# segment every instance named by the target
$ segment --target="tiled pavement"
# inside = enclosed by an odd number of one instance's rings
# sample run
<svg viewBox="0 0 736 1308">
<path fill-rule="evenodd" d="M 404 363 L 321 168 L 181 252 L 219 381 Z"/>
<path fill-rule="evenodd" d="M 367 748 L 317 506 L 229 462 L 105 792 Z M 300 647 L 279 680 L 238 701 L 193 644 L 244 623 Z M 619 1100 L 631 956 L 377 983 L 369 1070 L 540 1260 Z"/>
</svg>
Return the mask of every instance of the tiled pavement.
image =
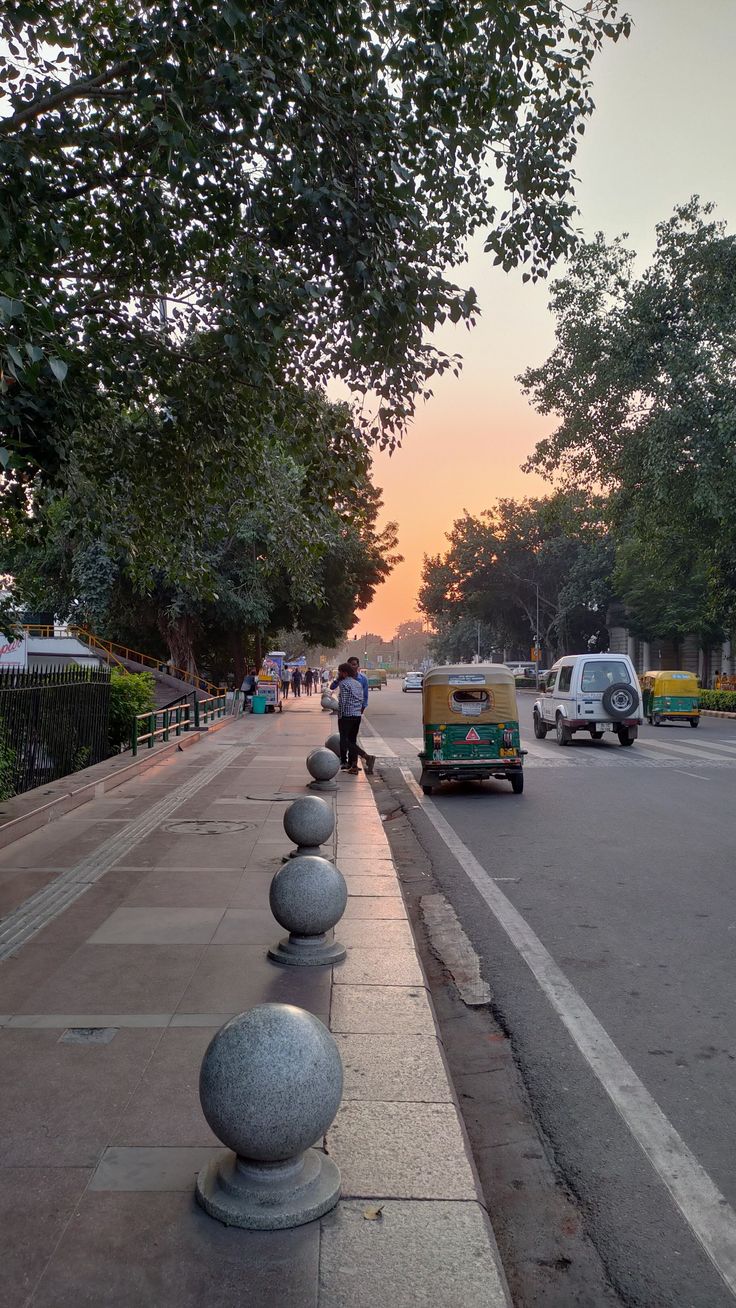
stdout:
<svg viewBox="0 0 736 1308">
<path fill-rule="evenodd" d="M 388 844 L 365 776 L 339 778 L 336 838 L 325 852 L 336 858 L 349 884 L 348 909 L 336 933 L 349 949 L 345 963 L 323 971 L 280 968 L 266 958 L 266 948 L 284 934 L 268 910 L 269 881 L 290 846 L 281 822 L 286 802 L 306 788 L 305 754 L 333 728 L 316 699 L 302 699 L 279 717 L 240 720 L 201 744 L 0 851 L 0 912 L 13 922 L 28 898 L 65 876 L 72 883 L 117 832 L 126 851 L 95 881 L 0 965 L 0 1243 L 3 1305 L 169 1308 L 203 1304 L 323 1308 L 493 1308 L 506 1302 L 487 1216 L 481 1206 Z M 335 1213 L 295 1231 L 268 1233 L 227 1229 L 202 1213 L 192 1198 L 195 1173 L 220 1148 L 201 1113 L 197 1090 L 200 1059 L 214 1031 L 231 1015 L 266 999 L 298 1003 L 331 1025 L 346 1069 L 343 1102 L 326 1142 L 343 1175 L 343 1197 Z M 185 786 L 190 795 L 140 838 L 136 835 L 152 805 Z M 229 750 L 226 767 L 207 781 L 207 768 Z M 365 1220 L 368 1206 L 384 1206 L 379 1221 Z"/>
</svg>

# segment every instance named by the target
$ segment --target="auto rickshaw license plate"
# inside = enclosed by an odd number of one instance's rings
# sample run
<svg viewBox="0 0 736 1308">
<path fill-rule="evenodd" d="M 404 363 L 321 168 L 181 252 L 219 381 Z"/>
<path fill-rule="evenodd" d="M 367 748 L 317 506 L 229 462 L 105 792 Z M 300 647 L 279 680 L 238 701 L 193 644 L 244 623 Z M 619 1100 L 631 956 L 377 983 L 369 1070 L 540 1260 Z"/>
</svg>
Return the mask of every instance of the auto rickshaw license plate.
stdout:
<svg viewBox="0 0 736 1308">
<path fill-rule="evenodd" d="M 517 757 L 517 750 L 514 748 L 500 748 L 499 753 L 500 757 Z"/>
</svg>

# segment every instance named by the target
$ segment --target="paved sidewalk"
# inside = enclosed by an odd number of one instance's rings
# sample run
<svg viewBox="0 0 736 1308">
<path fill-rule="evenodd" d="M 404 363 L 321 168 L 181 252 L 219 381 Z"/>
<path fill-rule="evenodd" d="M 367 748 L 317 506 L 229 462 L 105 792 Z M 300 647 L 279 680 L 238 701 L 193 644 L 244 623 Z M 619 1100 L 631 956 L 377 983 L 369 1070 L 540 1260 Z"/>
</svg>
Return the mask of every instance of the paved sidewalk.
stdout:
<svg viewBox="0 0 736 1308">
<path fill-rule="evenodd" d="M 302 698 L 278 716 L 244 718 L 188 750 L 0 851 L 0 934 L 16 951 L 0 963 L 0 1244 L 3 1303 L 8 1305 L 179 1308 L 205 1303 L 292 1308 L 495 1308 L 507 1303 L 488 1217 L 482 1208 L 386 838 L 366 777 L 339 776 L 336 839 L 325 851 L 345 873 L 351 897 L 335 935 L 348 947 L 348 959 L 334 970 L 282 968 L 267 961 L 266 948 L 285 934 L 269 913 L 270 880 L 290 846 L 281 822 L 288 799 L 306 792 L 305 755 L 335 727 L 316 699 Z M 194 1175 L 221 1148 L 201 1115 L 197 1090 L 200 1061 L 213 1032 L 229 1017 L 262 1001 L 299 1003 L 331 1026 L 346 1069 L 343 1103 L 325 1144 L 342 1171 L 344 1197 L 333 1214 L 293 1231 L 269 1233 L 227 1229 L 200 1211 L 193 1198 Z M 378 1221 L 366 1220 L 368 1206 L 383 1207 Z"/>
</svg>

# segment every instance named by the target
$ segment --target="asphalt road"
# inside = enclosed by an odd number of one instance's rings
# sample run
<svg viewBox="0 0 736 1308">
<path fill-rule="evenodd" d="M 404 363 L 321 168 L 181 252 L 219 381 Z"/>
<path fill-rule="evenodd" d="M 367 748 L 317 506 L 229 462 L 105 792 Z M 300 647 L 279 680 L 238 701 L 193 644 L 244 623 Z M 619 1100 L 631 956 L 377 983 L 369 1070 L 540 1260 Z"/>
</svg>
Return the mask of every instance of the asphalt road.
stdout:
<svg viewBox="0 0 736 1308">
<path fill-rule="evenodd" d="M 578 736 L 568 748 L 534 740 L 531 725 L 532 695 L 521 694 L 522 742 L 528 750 L 524 795 L 515 797 L 503 781 L 442 787 L 429 802 L 412 791 L 408 812 L 431 858 L 435 875 L 480 957 L 497 1014 L 510 1035 L 534 1108 L 564 1180 L 577 1198 L 588 1230 L 624 1302 L 649 1308 L 733 1306 L 736 1298 L 725 1279 L 736 1285 L 736 1221 L 718 1198 L 708 1207 L 708 1181 L 736 1209 L 736 821 L 736 722 L 705 718 L 696 732 L 686 726 L 644 727 L 634 747 L 623 750 L 613 736 L 597 743 Z M 678 1208 L 648 1153 L 646 1112 L 639 1136 L 619 1110 L 520 952 L 454 854 L 429 820 L 428 813 L 440 814 L 527 923 L 658 1107 L 677 1135 L 665 1140 L 666 1165 L 674 1176 L 692 1160 L 706 1180 L 688 1198 L 687 1216 Z M 421 695 L 400 694 L 397 682 L 372 695 L 365 729 L 382 737 L 374 746 L 385 776 L 400 788 L 396 759 L 418 776 L 416 755 L 421 738 Z M 725 1280 L 702 1247 L 695 1230 L 711 1241 Z"/>
</svg>

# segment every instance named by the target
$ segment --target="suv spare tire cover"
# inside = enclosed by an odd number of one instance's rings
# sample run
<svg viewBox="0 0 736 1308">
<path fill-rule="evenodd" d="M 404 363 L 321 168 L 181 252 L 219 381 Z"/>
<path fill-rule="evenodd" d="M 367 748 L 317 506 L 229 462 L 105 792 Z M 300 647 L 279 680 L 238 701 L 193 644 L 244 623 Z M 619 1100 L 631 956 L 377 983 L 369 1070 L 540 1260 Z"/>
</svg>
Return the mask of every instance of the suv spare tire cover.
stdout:
<svg viewBox="0 0 736 1308">
<path fill-rule="evenodd" d="M 602 699 L 603 708 L 613 721 L 620 721 L 631 717 L 638 707 L 638 696 L 635 689 L 628 683 L 621 682 L 612 684 L 603 692 Z"/>
</svg>

